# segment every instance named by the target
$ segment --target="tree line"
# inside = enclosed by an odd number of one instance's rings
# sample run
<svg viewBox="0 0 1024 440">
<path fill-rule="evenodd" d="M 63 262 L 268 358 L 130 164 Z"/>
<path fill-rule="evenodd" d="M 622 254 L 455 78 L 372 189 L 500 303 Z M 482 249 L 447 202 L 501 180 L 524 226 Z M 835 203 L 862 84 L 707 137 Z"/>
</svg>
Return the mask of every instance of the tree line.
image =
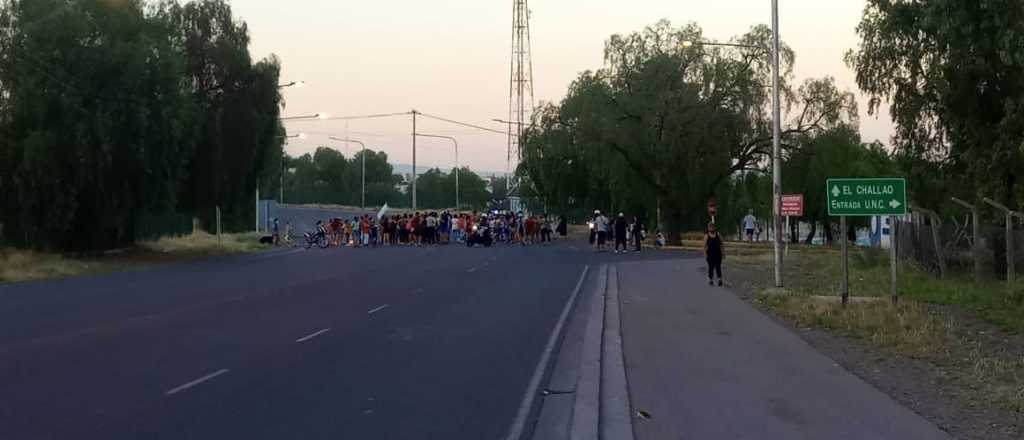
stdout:
<svg viewBox="0 0 1024 440">
<path fill-rule="evenodd" d="M 560 103 L 542 106 L 525 134 L 523 160 L 518 170 L 525 193 L 536 201 L 583 213 L 597 208 L 637 213 L 664 227 L 672 238 L 686 230 L 701 230 L 708 220 L 707 202 L 716 200 L 719 224 L 734 225 L 751 209 L 762 219 L 771 216 L 771 101 L 770 28 L 760 25 L 728 41 L 745 47 L 705 45 L 700 26 L 691 23 L 678 28 L 664 20 L 639 32 L 612 36 L 606 43 L 603 67 L 579 74 Z M 1024 12 L 1021 2 L 985 1 L 969 4 L 954 1 L 896 2 L 870 0 L 857 31 L 863 42 L 845 57 L 856 73 L 858 86 L 869 95 L 871 113 L 889 98 L 897 129 L 890 148 L 860 139 L 857 105 L 852 92 L 839 89 L 831 77 L 807 79 L 796 85 L 792 73 L 796 55 L 785 43 L 780 46 L 781 92 L 786 119 L 782 120 L 783 192 L 805 194 L 805 221 L 830 225 L 824 190 L 826 177 L 907 176 L 911 201 L 919 206 L 950 208 L 950 195 L 976 200 L 983 194 L 1024 209 L 1019 173 L 1024 172 L 1024 25 L 997 11 Z M 832 240 L 831 227 L 824 228 L 827 239 Z"/>
<path fill-rule="evenodd" d="M 274 56 L 254 61 L 249 52 L 248 26 L 234 17 L 226 0 L 197 0 L 192 2 L 129 0 L 1 0 L 0 5 L 0 215 L 4 238 L 13 245 L 68 250 L 106 249 L 133 243 L 136 230 L 145 219 L 177 213 L 198 217 L 207 225 L 212 224 L 217 206 L 222 210 L 225 230 L 241 229 L 251 223 L 251 202 L 258 182 L 277 178 L 283 155 L 279 111 L 283 104 L 278 87 L 280 63 Z"/>
<path fill-rule="evenodd" d="M 398 186 L 404 183 L 405 177 L 395 173 L 386 153 L 368 149 L 357 152 L 350 158 L 346 158 L 342 152 L 322 145 L 313 152 L 296 157 L 285 156 L 280 183 L 284 189 L 283 194 L 278 192 L 280 187 L 276 181 L 269 184 L 267 198 L 283 197 L 285 202 L 300 204 L 319 203 L 358 206 L 362 203 L 362 187 L 364 159 L 365 154 L 365 202 L 367 207 L 379 207 L 386 203 L 391 207 L 404 208 L 411 206 L 411 188 L 405 192 L 399 191 Z M 417 185 L 417 207 L 436 209 L 452 208 L 456 207 L 455 192 L 456 180 L 454 168 L 446 172 L 438 168 L 433 168 L 419 174 Z M 466 167 L 461 167 L 458 176 L 460 209 L 485 209 L 494 195 L 487 189 L 487 181 Z"/>
</svg>

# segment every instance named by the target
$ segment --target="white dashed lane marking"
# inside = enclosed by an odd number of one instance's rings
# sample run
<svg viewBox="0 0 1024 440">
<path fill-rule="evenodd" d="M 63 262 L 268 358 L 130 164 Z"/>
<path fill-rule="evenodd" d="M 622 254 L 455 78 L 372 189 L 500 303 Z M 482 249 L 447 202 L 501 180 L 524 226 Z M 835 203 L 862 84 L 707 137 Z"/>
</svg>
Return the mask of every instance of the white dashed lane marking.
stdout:
<svg viewBox="0 0 1024 440">
<path fill-rule="evenodd" d="M 326 328 L 321 330 L 320 330 L 296 340 L 297 343 L 301 343 L 307 341 L 323 334 L 330 331 L 330 328 Z"/>
<path fill-rule="evenodd" d="M 195 386 L 229 372 L 229 369 L 222 369 L 218 371 L 186 383 L 182 385 L 167 391 L 165 395 L 169 396 L 178 393 L 187 389 Z"/>
</svg>

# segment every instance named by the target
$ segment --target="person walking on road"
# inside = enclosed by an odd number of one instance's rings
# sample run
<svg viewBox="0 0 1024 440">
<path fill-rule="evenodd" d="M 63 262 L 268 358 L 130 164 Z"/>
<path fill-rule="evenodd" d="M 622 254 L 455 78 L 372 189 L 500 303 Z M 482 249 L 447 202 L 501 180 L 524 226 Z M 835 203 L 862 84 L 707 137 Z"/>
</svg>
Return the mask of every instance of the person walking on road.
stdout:
<svg viewBox="0 0 1024 440">
<path fill-rule="evenodd" d="M 723 286 L 721 265 L 724 258 L 724 247 L 722 237 L 717 233 L 715 223 L 710 223 L 704 238 L 704 253 L 706 257 L 708 268 L 709 285 L 714 285 L 714 280 L 716 273 L 718 280 L 718 286 Z"/>
<path fill-rule="evenodd" d="M 753 209 L 748 210 L 748 214 L 744 217 L 742 221 L 744 230 L 746 234 L 748 241 L 754 241 L 754 236 L 757 225 L 757 220 L 753 213 Z"/>
<path fill-rule="evenodd" d="M 641 252 L 642 248 L 642 241 L 644 238 L 645 233 L 644 228 L 638 217 L 634 216 L 632 224 L 632 237 L 634 244 L 634 252 Z"/>
<path fill-rule="evenodd" d="M 558 223 L 556 229 L 560 237 L 566 237 L 567 233 L 567 218 L 562 214 L 559 218 Z"/>
<path fill-rule="evenodd" d="M 609 223 L 607 218 L 599 211 L 595 211 L 594 228 L 596 232 L 596 248 L 597 252 L 604 252 L 604 247 L 606 242 L 609 229 Z"/>
<path fill-rule="evenodd" d="M 627 253 L 627 242 L 626 235 L 628 227 L 628 223 L 623 213 L 620 211 L 614 222 L 614 230 L 615 244 L 614 253 L 620 253 L 620 246 L 623 253 Z"/>
</svg>

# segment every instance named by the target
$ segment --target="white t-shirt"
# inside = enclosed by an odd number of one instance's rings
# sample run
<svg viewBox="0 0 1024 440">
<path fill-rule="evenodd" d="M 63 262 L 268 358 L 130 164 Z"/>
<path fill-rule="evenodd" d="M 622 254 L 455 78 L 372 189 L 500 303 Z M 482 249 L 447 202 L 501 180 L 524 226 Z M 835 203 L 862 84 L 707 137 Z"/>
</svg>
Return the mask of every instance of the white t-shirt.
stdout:
<svg viewBox="0 0 1024 440">
<path fill-rule="evenodd" d="M 756 222 L 756 218 L 751 214 L 746 215 L 743 219 L 744 228 L 748 230 L 752 230 L 755 229 Z"/>
<path fill-rule="evenodd" d="M 597 231 L 602 232 L 607 232 L 608 226 L 608 222 L 606 217 L 600 214 L 595 220 L 595 227 Z"/>
</svg>

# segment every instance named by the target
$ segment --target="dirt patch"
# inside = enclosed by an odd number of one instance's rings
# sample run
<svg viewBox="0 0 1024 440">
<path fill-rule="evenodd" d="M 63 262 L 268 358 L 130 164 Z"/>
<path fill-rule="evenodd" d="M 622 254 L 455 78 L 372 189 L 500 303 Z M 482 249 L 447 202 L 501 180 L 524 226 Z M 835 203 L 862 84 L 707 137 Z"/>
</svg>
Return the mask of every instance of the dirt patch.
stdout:
<svg viewBox="0 0 1024 440">
<path fill-rule="evenodd" d="M 770 264 L 745 264 L 733 266 L 729 274 L 734 292 L 781 324 L 791 329 L 811 345 L 856 375 L 959 439 L 970 440 L 998 440 L 1021 439 L 1024 417 L 1020 408 L 1012 409 L 994 403 L 989 389 L 972 385 L 978 378 L 964 379 L 981 371 L 1002 371 L 989 365 L 979 366 L 964 362 L 943 366 L 929 360 L 927 356 L 908 356 L 861 338 L 848 337 L 826 330 L 799 325 L 793 320 L 781 316 L 759 299 L 757 293 L 774 283 Z M 965 346 L 978 351 L 976 358 L 994 362 L 1019 363 L 1024 359 L 1024 337 L 1001 330 L 996 326 L 973 318 L 970 314 L 954 306 L 922 305 L 937 321 L 954 323 L 955 335 L 959 340 L 950 355 L 954 356 Z M 787 279 L 794 280 L 795 273 Z M 1011 393 L 1017 390 L 1004 390 Z"/>
</svg>

